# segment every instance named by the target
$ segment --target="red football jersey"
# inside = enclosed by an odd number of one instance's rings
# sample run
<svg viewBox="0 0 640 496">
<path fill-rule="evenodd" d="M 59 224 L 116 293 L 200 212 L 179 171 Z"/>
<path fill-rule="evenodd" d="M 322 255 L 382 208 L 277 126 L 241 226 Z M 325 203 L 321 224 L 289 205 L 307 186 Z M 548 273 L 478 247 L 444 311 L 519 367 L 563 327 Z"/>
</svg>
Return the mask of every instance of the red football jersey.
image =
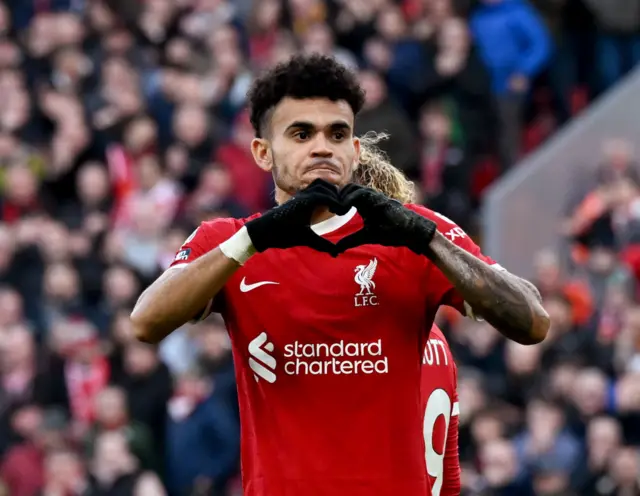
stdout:
<svg viewBox="0 0 640 496">
<path fill-rule="evenodd" d="M 214 302 L 213 309 L 223 315 L 232 341 L 241 416 L 243 485 L 245 496 L 424 496 L 428 489 L 424 445 L 417 433 L 422 431 L 424 412 L 420 400 L 421 363 L 427 335 L 439 305 L 450 304 L 464 312 L 465 303 L 449 281 L 426 257 L 416 255 L 408 249 L 366 245 L 349 250 L 336 258 L 304 246 L 286 250 L 272 249 L 255 255 L 233 274 Z M 182 246 L 173 265 L 186 264 L 219 245 L 249 220 L 218 219 L 203 223 Z M 363 227 L 361 216 L 353 211 L 312 226 L 315 232 L 333 242 Z M 435 221 L 442 232 L 455 243 L 480 257 L 480 250 L 459 227 L 424 207 L 409 205 L 411 209 Z"/>
<path fill-rule="evenodd" d="M 429 477 L 430 496 L 458 496 L 461 490 L 460 469 L 458 451 L 458 421 L 459 409 L 457 389 L 457 369 L 447 341 L 439 328 L 434 325 L 424 350 L 421 387 L 422 407 L 424 414 L 424 435 L 426 464 Z"/>
</svg>

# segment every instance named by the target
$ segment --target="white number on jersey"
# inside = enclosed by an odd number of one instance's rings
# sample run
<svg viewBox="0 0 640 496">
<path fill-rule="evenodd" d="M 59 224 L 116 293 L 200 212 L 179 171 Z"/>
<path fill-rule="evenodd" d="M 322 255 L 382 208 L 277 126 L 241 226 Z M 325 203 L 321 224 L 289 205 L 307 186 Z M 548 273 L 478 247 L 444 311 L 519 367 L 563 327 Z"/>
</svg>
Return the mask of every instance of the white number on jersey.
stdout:
<svg viewBox="0 0 640 496">
<path fill-rule="evenodd" d="M 425 444 L 425 457 L 427 470 L 428 474 L 436 479 L 432 491 L 432 496 L 440 496 L 441 489 L 443 484 L 443 478 L 444 460 L 448 429 L 450 421 L 452 409 L 452 401 L 446 391 L 442 389 L 436 389 L 431 393 L 426 406 L 423 425 L 423 432 Z M 443 415 L 445 424 L 444 433 L 444 440 L 441 446 L 434 446 L 434 430 L 437 419 Z"/>
</svg>

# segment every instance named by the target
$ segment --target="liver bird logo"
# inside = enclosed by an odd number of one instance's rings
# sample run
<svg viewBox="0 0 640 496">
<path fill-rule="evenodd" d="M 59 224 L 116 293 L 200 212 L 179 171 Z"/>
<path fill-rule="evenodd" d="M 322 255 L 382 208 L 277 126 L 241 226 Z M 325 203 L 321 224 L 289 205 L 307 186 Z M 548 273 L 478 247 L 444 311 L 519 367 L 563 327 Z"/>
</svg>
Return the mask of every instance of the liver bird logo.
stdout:
<svg viewBox="0 0 640 496">
<path fill-rule="evenodd" d="M 355 296 L 364 295 L 369 295 L 373 294 L 373 289 L 375 289 L 375 284 L 372 280 L 376 271 L 378 262 L 377 258 L 373 258 L 367 265 L 359 265 L 354 268 L 355 274 L 354 281 L 360 286 L 360 292 Z"/>
</svg>

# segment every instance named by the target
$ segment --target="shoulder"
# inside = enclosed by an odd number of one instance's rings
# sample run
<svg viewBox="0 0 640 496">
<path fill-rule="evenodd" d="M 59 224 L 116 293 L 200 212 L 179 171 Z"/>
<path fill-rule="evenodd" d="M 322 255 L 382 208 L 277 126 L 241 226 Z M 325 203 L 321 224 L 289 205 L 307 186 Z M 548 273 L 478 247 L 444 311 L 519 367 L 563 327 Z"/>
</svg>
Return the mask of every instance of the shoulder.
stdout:
<svg viewBox="0 0 640 496">
<path fill-rule="evenodd" d="M 434 211 L 424 206 L 415 204 L 406 204 L 404 207 L 436 223 L 437 229 L 448 237 L 452 241 L 458 238 L 465 238 L 466 234 L 463 229 L 458 226 L 455 222 L 439 212 Z"/>
<path fill-rule="evenodd" d="M 258 213 L 248 217 L 239 219 L 233 218 L 219 218 L 203 221 L 200 225 L 199 229 L 203 229 L 208 232 L 219 232 L 223 231 L 228 232 L 237 231 L 248 222 L 256 218 L 260 217 L 261 214 Z"/>
<path fill-rule="evenodd" d="M 442 331 L 435 325 L 433 325 L 430 334 L 430 338 L 433 338 L 438 339 L 444 343 L 448 350 L 449 346 L 448 343 Z"/>
<path fill-rule="evenodd" d="M 406 204 L 405 208 L 417 213 L 422 216 L 431 220 L 437 223 L 444 223 L 456 225 L 453 221 L 445 216 L 437 212 L 432 210 L 425 206 L 416 204 Z"/>
<path fill-rule="evenodd" d="M 245 225 L 249 221 L 260 216 L 257 214 L 243 219 L 227 218 L 218 218 L 202 222 L 189 236 L 183 243 L 179 249 L 171 265 L 173 267 L 191 262 L 211 250 L 215 248 L 221 243 L 228 239 Z"/>
<path fill-rule="evenodd" d="M 259 217 L 259 213 L 248 217 L 239 219 L 233 218 L 219 218 L 203 221 L 197 229 L 191 234 L 189 241 L 197 236 L 203 237 L 215 242 L 218 243 L 226 239 L 242 228 L 249 221 Z"/>
</svg>

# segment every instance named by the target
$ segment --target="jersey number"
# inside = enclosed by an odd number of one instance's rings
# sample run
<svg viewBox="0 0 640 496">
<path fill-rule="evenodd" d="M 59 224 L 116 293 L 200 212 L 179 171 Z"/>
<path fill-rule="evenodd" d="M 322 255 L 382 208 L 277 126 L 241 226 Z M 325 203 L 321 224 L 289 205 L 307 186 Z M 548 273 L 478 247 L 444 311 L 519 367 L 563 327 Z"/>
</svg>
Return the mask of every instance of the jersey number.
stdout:
<svg viewBox="0 0 640 496">
<path fill-rule="evenodd" d="M 444 460 L 448 429 L 450 421 L 452 408 L 452 402 L 447 392 L 442 389 L 436 389 L 431 394 L 428 399 L 425 411 L 423 426 L 423 432 L 425 444 L 425 457 L 427 472 L 430 476 L 436 478 L 432 489 L 432 496 L 440 496 L 441 489 L 443 484 Z M 434 446 L 434 429 L 439 416 L 444 416 L 444 433 L 442 446 Z"/>
</svg>

